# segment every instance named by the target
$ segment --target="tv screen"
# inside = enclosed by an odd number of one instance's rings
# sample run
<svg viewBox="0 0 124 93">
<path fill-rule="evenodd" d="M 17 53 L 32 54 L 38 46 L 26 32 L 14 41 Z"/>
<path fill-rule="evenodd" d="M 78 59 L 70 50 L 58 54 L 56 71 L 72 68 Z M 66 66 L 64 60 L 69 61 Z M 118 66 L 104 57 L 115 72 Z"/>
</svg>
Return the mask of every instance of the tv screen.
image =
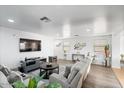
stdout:
<svg viewBox="0 0 124 93">
<path fill-rule="evenodd" d="M 41 51 L 41 40 L 36 40 L 28 39 L 20 38 L 20 52 L 26 52 L 37 51 Z"/>
</svg>

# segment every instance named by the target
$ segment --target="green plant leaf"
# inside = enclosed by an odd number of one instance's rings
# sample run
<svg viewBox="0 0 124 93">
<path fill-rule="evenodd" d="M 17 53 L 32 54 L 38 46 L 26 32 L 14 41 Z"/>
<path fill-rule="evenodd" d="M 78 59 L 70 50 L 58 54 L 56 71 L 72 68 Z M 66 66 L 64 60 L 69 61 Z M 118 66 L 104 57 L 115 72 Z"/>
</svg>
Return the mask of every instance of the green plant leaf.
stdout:
<svg viewBox="0 0 124 93">
<path fill-rule="evenodd" d="M 45 73 L 41 76 L 35 76 L 34 79 L 35 79 L 37 83 L 41 80 L 42 80 L 45 74 Z"/>
<path fill-rule="evenodd" d="M 62 88 L 61 84 L 57 82 L 52 82 L 54 83 L 50 83 L 45 87 L 48 88 Z"/>
<path fill-rule="evenodd" d="M 28 86 L 28 88 L 36 88 L 37 87 L 37 83 L 35 78 L 30 78 Z"/>
<path fill-rule="evenodd" d="M 106 45 L 105 48 L 105 50 L 109 50 L 109 45 Z"/>
<path fill-rule="evenodd" d="M 20 81 L 17 81 L 12 84 L 15 88 L 26 88 L 25 84 L 24 83 Z"/>
<path fill-rule="evenodd" d="M 36 76 L 32 78 L 30 78 L 29 82 L 27 87 L 26 86 L 23 82 L 19 81 L 17 81 L 12 84 L 15 88 L 37 88 L 37 85 L 39 81 L 43 79 L 43 78 L 46 73 L 45 73 L 41 76 Z"/>
<path fill-rule="evenodd" d="M 42 80 L 45 74 L 45 73 L 41 76 L 36 76 L 32 78 L 30 78 L 28 86 L 28 88 L 37 88 L 37 85 L 40 80 Z"/>
</svg>

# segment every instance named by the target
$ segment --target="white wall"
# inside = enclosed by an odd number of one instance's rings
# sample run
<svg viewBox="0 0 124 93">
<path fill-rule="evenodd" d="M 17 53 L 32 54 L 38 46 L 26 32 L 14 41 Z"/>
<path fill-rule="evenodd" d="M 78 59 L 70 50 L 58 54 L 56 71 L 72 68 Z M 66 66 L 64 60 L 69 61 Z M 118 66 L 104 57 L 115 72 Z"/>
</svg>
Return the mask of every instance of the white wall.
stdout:
<svg viewBox="0 0 124 93">
<path fill-rule="evenodd" d="M 7 65 L 7 66 L 11 68 L 16 67 L 19 65 L 20 60 L 24 60 L 25 57 L 45 57 L 52 56 L 53 54 L 53 38 L 52 38 L 45 36 L 33 33 L 26 32 L 18 30 L 7 28 L 1 27 L 0 30 L 1 37 L 0 44 L 1 48 L 0 46 L 1 51 L 0 55 L 1 59 L 1 64 Z M 41 51 L 33 52 L 19 52 L 19 38 L 26 38 L 33 39 L 37 39 L 42 41 L 41 45 L 42 49 L 41 47 L 42 50 Z"/>
<path fill-rule="evenodd" d="M 61 40 L 55 40 L 54 45 L 54 55 L 58 57 L 58 59 L 64 59 L 64 55 L 63 46 L 63 41 Z M 55 45 L 57 44 L 60 43 L 62 44 L 58 47 Z"/>
<path fill-rule="evenodd" d="M 113 34 L 112 37 L 112 67 L 115 68 L 120 68 L 120 33 L 118 34 Z"/>
<path fill-rule="evenodd" d="M 0 30 L 0 56 L 2 52 L 1 53 L 2 49 L 1 50 L 2 46 L 1 48 L 2 43 L 1 45 L 2 38 L 2 34 Z M 0 57 L 0 64 L 1 62 L 1 55 Z M 0 29 L 1 31 L 1 27 Z"/>
<path fill-rule="evenodd" d="M 120 55 L 123 54 L 124 54 L 124 34 L 122 33 L 124 33 L 122 30 L 121 32 L 115 33 L 113 33 L 112 38 L 112 67 L 116 68 L 120 68 L 120 57 L 121 59 Z"/>
<path fill-rule="evenodd" d="M 124 17 L 118 17 L 113 19 L 113 25 L 112 23 L 109 29 L 109 30 L 113 32 L 112 35 L 112 67 L 115 68 L 120 68 L 120 55 L 123 50 L 123 43 L 124 45 L 123 41 L 122 32 L 124 31 L 124 27 L 123 23 L 124 25 L 123 18 Z"/>
<path fill-rule="evenodd" d="M 120 54 L 124 54 L 124 31 L 123 31 L 120 38 Z"/>
</svg>

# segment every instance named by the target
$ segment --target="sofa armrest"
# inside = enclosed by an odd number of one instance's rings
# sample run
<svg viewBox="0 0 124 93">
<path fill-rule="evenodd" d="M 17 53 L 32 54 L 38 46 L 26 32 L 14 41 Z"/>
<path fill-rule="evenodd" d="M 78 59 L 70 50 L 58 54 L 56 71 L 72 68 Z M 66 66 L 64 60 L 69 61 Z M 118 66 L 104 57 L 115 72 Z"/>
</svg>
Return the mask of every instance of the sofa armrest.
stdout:
<svg viewBox="0 0 124 93">
<path fill-rule="evenodd" d="M 54 73 L 51 75 L 50 74 L 49 83 L 56 82 L 61 84 L 63 88 L 68 88 L 69 86 L 68 82 L 67 84 L 67 80 L 64 76 Z"/>
<path fill-rule="evenodd" d="M 15 71 L 10 72 L 12 73 L 19 77 L 19 80 L 23 81 L 23 79 L 21 75 Z"/>
<path fill-rule="evenodd" d="M 16 73 L 18 72 L 12 71 L 11 72 L 7 78 L 10 84 L 11 83 L 12 83 L 16 81 L 23 81 L 22 75 L 21 77 L 20 74 Z"/>
<path fill-rule="evenodd" d="M 26 66 L 26 62 L 22 61 L 21 62 L 21 66 L 25 67 Z"/>
</svg>

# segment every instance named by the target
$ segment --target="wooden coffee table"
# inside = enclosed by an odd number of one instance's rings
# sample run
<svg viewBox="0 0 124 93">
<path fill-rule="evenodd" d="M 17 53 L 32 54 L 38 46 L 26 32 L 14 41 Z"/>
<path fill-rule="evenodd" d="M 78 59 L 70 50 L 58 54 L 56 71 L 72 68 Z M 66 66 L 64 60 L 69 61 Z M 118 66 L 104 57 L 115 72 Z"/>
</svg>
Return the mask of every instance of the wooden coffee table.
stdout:
<svg viewBox="0 0 124 93">
<path fill-rule="evenodd" d="M 53 72 L 53 70 L 57 69 L 57 73 L 59 73 L 59 65 L 55 63 L 51 63 L 52 66 L 51 67 L 47 67 L 47 64 L 49 63 L 43 63 L 40 67 L 40 76 L 41 76 L 43 71 L 45 71 L 45 77 L 43 78 L 48 79 L 49 79 L 49 77 Z"/>
</svg>

